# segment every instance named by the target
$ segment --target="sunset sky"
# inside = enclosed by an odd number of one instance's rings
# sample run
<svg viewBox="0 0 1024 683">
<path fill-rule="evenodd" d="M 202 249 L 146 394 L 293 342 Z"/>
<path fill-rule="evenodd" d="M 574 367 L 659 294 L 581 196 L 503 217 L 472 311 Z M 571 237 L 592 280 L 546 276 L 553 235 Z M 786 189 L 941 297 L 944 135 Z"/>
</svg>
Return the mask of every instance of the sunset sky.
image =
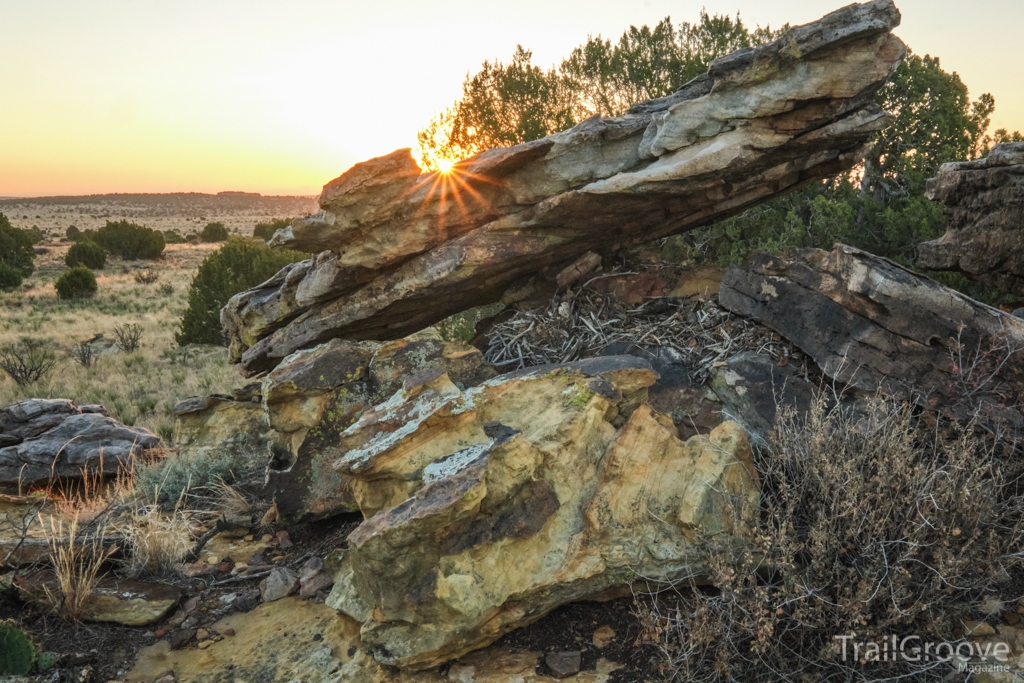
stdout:
<svg viewBox="0 0 1024 683">
<path fill-rule="evenodd" d="M 629 24 L 652 24 L 669 14 L 675 22 L 695 20 L 702 5 L 711 13 L 739 13 L 747 24 L 807 23 L 843 5 L 842 0 L 614 0 L 518 0 L 514 2 L 347 1 L 177 0 L 0 0 L 0 197 L 98 193 L 244 190 L 272 194 L 312 194 L 355 162 L 415 144 L 415 132 L 459 95 L 462 79 L 485 59 L 507 60 L 518 43 L 533 51 L 536 65 L 554 65 L 590 33 L 616 39 Z M 1020 0 L 896 0 L 904 19 L 896 32 L 915 52 L 940 56 L 944 69 L 958 72 L 973 96 L 991 91 L 997 103 L 993 126 L 1024 130 L 1024 91 L 1019 27 L 1024 26 L 1024 3 Z"/>
</svg>

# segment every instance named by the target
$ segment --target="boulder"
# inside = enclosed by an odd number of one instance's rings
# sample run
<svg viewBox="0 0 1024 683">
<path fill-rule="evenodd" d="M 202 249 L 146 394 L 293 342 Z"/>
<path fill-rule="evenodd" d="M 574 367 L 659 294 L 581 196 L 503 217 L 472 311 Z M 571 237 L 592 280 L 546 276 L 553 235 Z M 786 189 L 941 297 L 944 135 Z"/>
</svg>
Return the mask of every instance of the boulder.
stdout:
<svg viewBox="0 0 1024 683">
<path fill-rule="evenodd" d="M 207 458 L 214 454 L 254 465 L 265 465 L 275 457 L 287 459 L 287 450 L 278 435 L 268 426 L 262 403 L 249 399 L 239 400 L 227 395 L 212 395 L 204 397 L 192 397 L 179 402 L 174 409 L 176 417 L 173 443 L 177 450 L 178 457 Z"/>
<path fill-rule="evenodd" d="M 358 164 L 325 187 L 318 212 L 274 234 L 272 245 L 320 252 L 309 260 L 290 265 L 266 282 L 231 299 L 220 314 L 232 357 L 248 375 L 270 370 L 293 352 L 335 339 L 396 339 L 464 310 L 501 300 L 508 304 L 530 295 L 532 281 L 551 280 L 589 252 L 599 256 L 706 225 L 814 181 L 847 170 L 859 162 L 864 145 L 891 119 L 873 103 L 874 95 L 905 56 L 905 45 L 891 33 L 901 17 L 891 0 L 846 6 L 809 25 L 794 27 L 773 43 L 738 51 L 711 62 L 708 72 L 667 97 L 640 103 L 619 117 L 587 119 L 570 130 L 508 148 L 490 150 L 458 163 L 449 173 L 421 174 L 407 149 Z"/>
<path fill-rule="evenodd" d="M 731 266 L 720 289 L 720 305 L 765 324 L 808 354 L 828 377 L 860 389 L 909 398 L 944 407 L 960 418 L 982 412 L 988 417 L 1022 425 L 1021 414 L 1013 407 L 1024 393 L 1024 320 L 973 300 L 889 260 L 839 244 L 830 252 L 815 249 L 799 250 L 788 256 L 758 255 L 747 267 Z"/>
<path fill-rule="evenodd" d="M 362 622 L 362 644 L 380 663 L 423 670 L 491 643 L 509 630 L 530 623 L 563 603 L 618 595 L 638 580 L 695 580 L 707 574 L 704 540 L 713 538 L 724 553 L 741 549 L 760 493 L 745 432 L 734 422 L 725 422 L 708 435 L 679 441 L 672 420 L 645 405 L 647 390 L 658 378 L 646 361 L 630 356 L 613 356 L 513 372 L 461 391 L 441 369 L 408 377 L 400 391 L 343 431 L 334 449 L 335 469 L 352 478 L 352 492 L 366 520 L 351 534 L 328 603 Z"/>
<path fill-rule="evenodd" d="M 118 579 L 107 577 L 99 581 L 84 604 L 82 610 L 82 618 L 86 621 L 115 623 L 127 626 L 140 626 L 153 623 L 161 619 L 177 606 L 182 596 L 181 589 L 169 584 Z M 21 584 L 21 594 L 29 600 L 44 601 L 47 593 L 59 595 L 60 591 L 56 578 L 49 570 L 31 573 Z"/>
<path fill-rule="evenodd" d="M 1010 302 L 1024 302 L 1024 178 L 1024 142 L 998 144 L 986 158 L 973 161 L 942 164 L 937 177 L 928 182 L 926 196 L 942 204 L 947 221 L 947 230 L 941 238 L 920 245 L 916 265 L 920 268 L 961 272 L 1003 293 Z"/>
<path fill-rule="evenodd" d="M 129 427 L 107 416 L 101 406 L 88 405 L 80 407 L 65 399 L 31 399 L 0 410 L 0 484 L 0 488 L 12 490 L 62 481 L 81 480 L 85 474 L 107 476 L 116 475 L 122 466 L 131 466 L 131 461 L 148 449 L 158 447 L 160 438 L 143 428 Z"/>
</svg>

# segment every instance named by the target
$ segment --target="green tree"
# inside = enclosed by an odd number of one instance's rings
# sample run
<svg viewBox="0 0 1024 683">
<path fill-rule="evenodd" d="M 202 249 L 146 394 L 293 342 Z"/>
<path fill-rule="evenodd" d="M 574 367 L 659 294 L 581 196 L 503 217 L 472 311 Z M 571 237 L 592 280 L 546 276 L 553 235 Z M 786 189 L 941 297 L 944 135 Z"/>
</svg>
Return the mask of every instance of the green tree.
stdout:
<svg viewBox="0 0 1024 683">
<path fill-rule="evenodd" d="M 179 345 L 200 343 L 227 345 L 220 324 L 220 310 L 232 296 L 260 284 L 274 275 L 284 266 L 307 258 L 306 254 L 293 251 L 273 251 L 263 242 L 257 239 L 232 237 L 222 247 L 205 258 L 191 284 L 188 297 L 188 307 L 184 313 L 176 340 Z"/>
<path fill-rule="evenodd" d="M 8 286 L 13 277 L 11 273 L 15 273 L 22 278 L 30 276 L 34 269 L 34 253 L 32 237 L 25 231 L 13 227 L 4 214 L 0 213 L 0 263 L 6 264 Z M 20 281 L 14 287 L 20 285 Z"/>
<path fill-rule="evenodd" d="M 72 267 L 79 265 L 83 265 L 94 270 L 101 269 L 105 266 L 106 252 L 102 247 L 89 240 L 82 240 L 72 245 L 65 258 L 65 262 L 67 266 Z"/>
<path fill-rule="evenodd" d="M 200 234 L 200 240 L 205 243 L 225 242 L 228 238 L 228 232 L 225 226 L 219 222 L 211 222 L 204 227 Z"/>
<path fill-rule="evenodd" d="M 114 222 L 108 221 L 105 226 L 96 231 L 88 230 L 81 233 L 78 240 L 89 239 L 102 247 L 109 253 L 116 254 L 128 260 L 143 259 L 156 259 L 161 256 L 165 246 L 165 240 L 161 232 L 124 220 Z"/>
<path fill-rule="evenodd" d="M 97 282 L 93 273 L 89 268 L 83 265 L 78 265 L 66 270 L 54 284 L 59 298 L 64 300 L 73 299 L 88 298 L 94 295 L 98 290 Z"/>
</svg>

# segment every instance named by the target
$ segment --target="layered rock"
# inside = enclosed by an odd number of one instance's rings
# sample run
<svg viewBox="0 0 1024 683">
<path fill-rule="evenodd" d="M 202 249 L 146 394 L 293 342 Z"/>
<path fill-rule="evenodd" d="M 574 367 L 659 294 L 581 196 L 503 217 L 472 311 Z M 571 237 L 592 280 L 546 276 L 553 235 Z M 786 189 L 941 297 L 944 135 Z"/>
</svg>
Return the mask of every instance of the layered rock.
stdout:
<svg viewBox="0 0 1024 683">
<path fill-rule="evenodd" d="M 408 377 L 399 393 L 365 414 L 342 434 L 334 450 L 336 469 L 352 479 L 352 492 L 366 519 L 352 534 L 328 603 L 360 621 L 363 646 L 380 662 L 415 669 L 431 667 L 484 645 L 570 601 L 620 594 L 637 580 L 696 580 L 707 574 L 705 541 L 714 537 L 717 547 L 739 551 L 758 500 L 757 479 L 745 433 L 736 423 L 726 422 L 707 435 L 680 442 L 671 419 L 646 406 L 646 392 L 658 377 L 646 361 L 630 356 L 612 356 L 510 373 L 462 392 L 440 369 Z"/>
<path fill-rule="evenodd" d="M 76 406 L 68 399 L 31 399 L 0 410 L 0 487 L 12 489 L 42 485 L 59 481 L 76 481 L 86 476 L 115 476 L 123 465 L 130 468 L 132 459 L 161 444 L 159 437 L 143 428 L 129 427 L 107 416 L 101 405 Z"/>
<path fill-rule="evenodd" d="M 947 407 L 964 418 L 984 408 L 985 415 L 1021 424 L 1021 416 L 1013 407 L 1024 391 L 1024 321 L 978 302 L 883 258 L 839 244 L 833 251 L 801 250 L 790 256 L 758 255 L 748 267 L 733 266 L 727 271 L 720 290 L 720 303 L 729 310 L 762 322 L 806 352 L 829 377 L 858 388 L 912 398 Z"/>
<path fill-rule="evenodd" d="M 251 374 L 271 369 L 289 354 L 336 338 L 394 340 L 468 308 L 501 300 L 507 303 L 527 295 L 532 277 L 552 279 L 587 252 L 602 254 L 706 225 L 813 181 L 853 167 L 870 135 L 887 125 L 890 117 L 873 103 L 873 95 L 905 55 L 905 46 L 889 32 L 899 23 L 899 13 L 890 0 L 845 7 L 812 24 L 796 27 L 771 44 L 739 51 L 714 61 L 707 72 L 668 97 L 641 103 L 620 117 L 588 119 L 570 130 L 509 148 L 487 151 L 457 164 L 450 173 L 421 174 L 408 149 L 358 164 L 325 187 L 320 199 L 321 211 L 277 233 L 271 242 L 279 246 L 321 252 L 312 259 L 288 266 L 265 283 L 233 298 L 222 312 L 222 324 L 231 344 L 231 358 Z"/>
<path fill-rule="evenodd" d="M 947 221 L 947 231 L 940 239 L 920 244 L 917 266 L 927 269 L 959 271 L 1005 294 L 1010 301 L 1024 302 L 1024 142 L 998 144 L 986 158 L 967 162 L 948 163 L 941 166 L 937 177 L 929 181 L 926 196 L 942 204 Z"/>
</svg>

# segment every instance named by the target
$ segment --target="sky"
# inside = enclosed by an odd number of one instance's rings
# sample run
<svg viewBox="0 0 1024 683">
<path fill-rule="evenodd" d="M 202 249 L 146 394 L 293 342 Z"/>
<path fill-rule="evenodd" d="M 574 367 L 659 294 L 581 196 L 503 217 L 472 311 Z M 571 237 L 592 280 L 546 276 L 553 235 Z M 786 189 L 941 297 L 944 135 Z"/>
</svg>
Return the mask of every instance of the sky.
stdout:
<svg viewBox="0 0 1024 683">
<path fill-rule="evenodd" d="M 269 194 L 318 194 L 322 186 L 358 161 L 415 145 L 416 131 L 459 96 L 463 79 L 486 59 L 508 60 L 518 43 L 533 51 L 535 65 L 556 64 L 590 34 L 616 39 L 629 25 L 653 24 L 668 15 L 677 23 L 696 20 L 702 6 L 710 13 L 739 13 L 748 26 L 808 23 L 843 5 L 842 0 L 537 0 L 500 1 L 360 0 L 0 0 L 0 198 L 120 192 L 248 191 Z M 1019 33 L 1024 20 L 1023 0 L 896 0 L 904 19 L 896 32 L 916 53 L 938 55 L 945 70 L 958 72 L 974 97 L 990 91 L 997 101 L 992 126 L 1024 130 L 1024 93 Z"/>
</svg>

